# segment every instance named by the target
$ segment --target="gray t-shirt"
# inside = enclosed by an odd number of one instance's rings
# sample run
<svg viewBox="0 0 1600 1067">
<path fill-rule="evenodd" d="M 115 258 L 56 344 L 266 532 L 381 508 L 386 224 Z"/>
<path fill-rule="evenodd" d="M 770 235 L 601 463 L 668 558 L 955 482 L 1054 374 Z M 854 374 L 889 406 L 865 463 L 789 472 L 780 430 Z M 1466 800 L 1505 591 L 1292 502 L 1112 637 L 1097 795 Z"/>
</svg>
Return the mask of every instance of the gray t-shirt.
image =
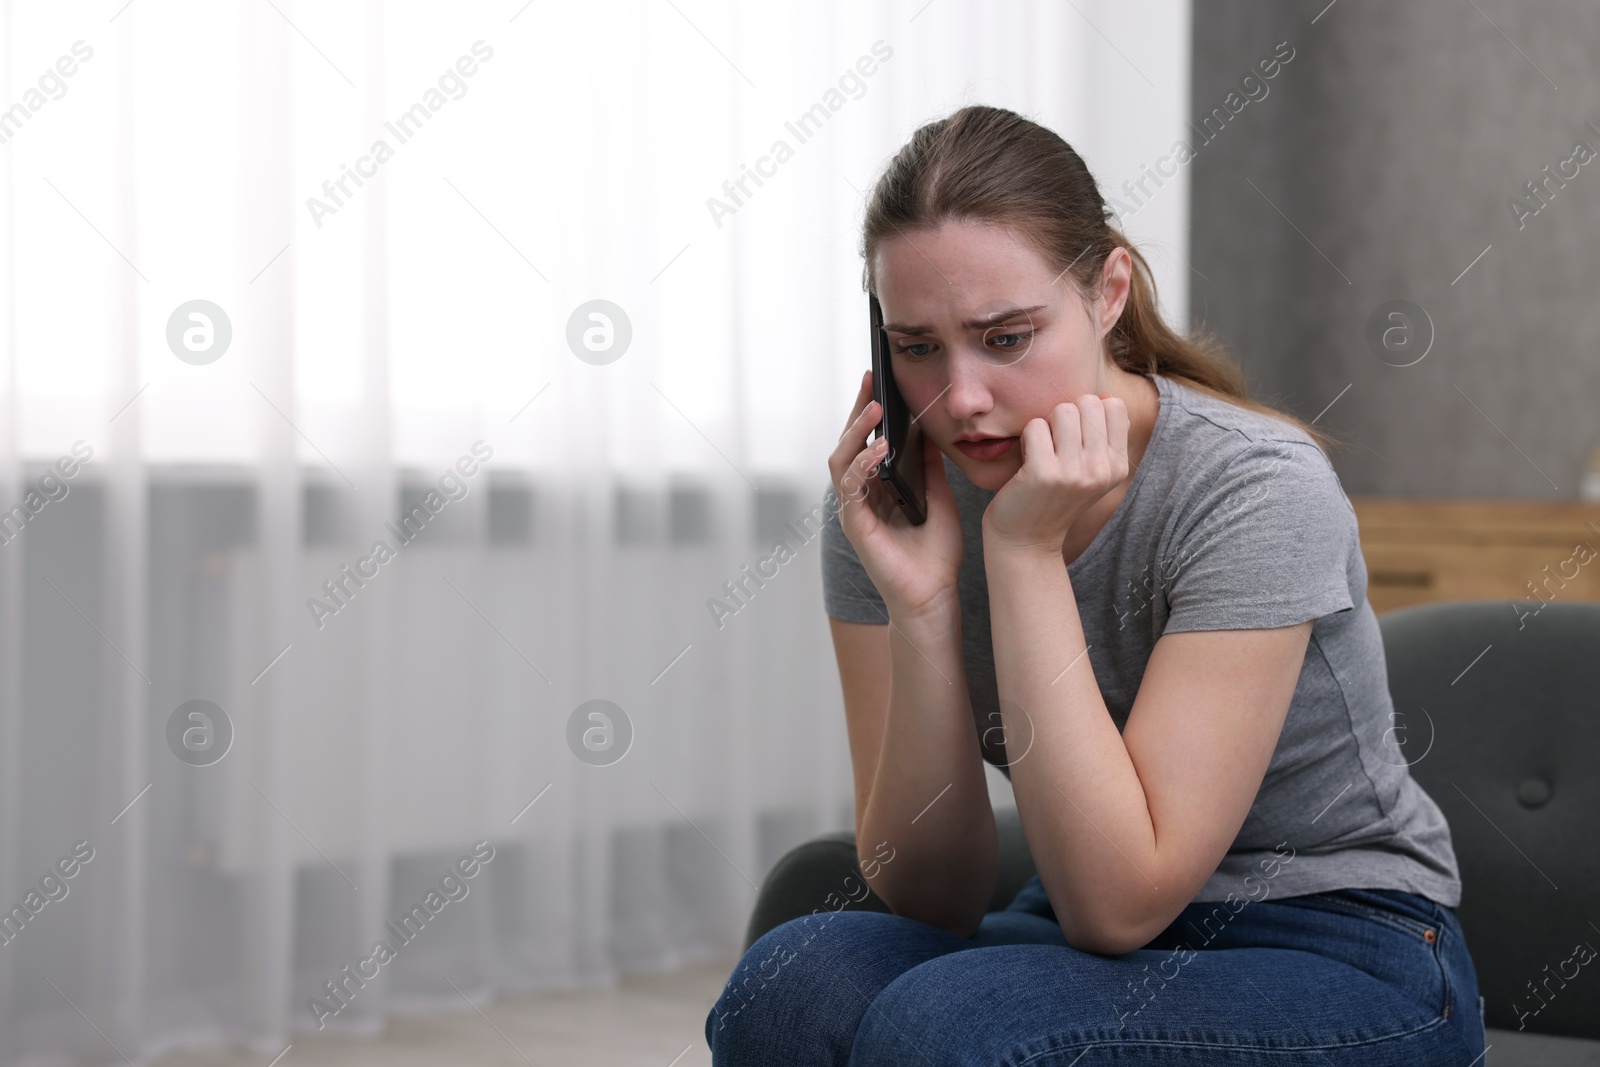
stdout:
<svg viewBox="0 0 1600 1067">
<path fill-rule="evenodd" d="M 1287 423 L 1214 397 L 1180 378 L 1155 375 L 1161 405 L 1152 437 L 1121 502 L 1095 539 L 1068 568 L 1096 680 L 1119 732 L 1125 724 L 1153 647 L 1163 633 L 1216 629 L 1273 628 L 1316 620 L 1290 709 L 1260 790 L 1230 850 L 1193 900 L 1260 899 L 1260 881 L 1268 881 L 1272 898 L 1345 888 L 1386 888 L 1412 892 L 1452 907 L 1459 905 L 1460 879 L 1448 824 L 1436 803 L 1415 781 L 1388 731 L 1396 729 L 1381 633 L 1366 595 L 1367 575 L 1354 511 L 1328 459 L 1306 433 Z M 995 493 L 975 487 L 946 456 L 945 470 L 960 513 L 965 552 L 958 578 L 966 676 L 983 757 L 1006 773 L 981 538 L 982 514 Z M 830 487 L 821 544 L 826 614 L 848 622 L 887 623 L 885 605 L 840 526 L 837 498 Z"/>
</svg>

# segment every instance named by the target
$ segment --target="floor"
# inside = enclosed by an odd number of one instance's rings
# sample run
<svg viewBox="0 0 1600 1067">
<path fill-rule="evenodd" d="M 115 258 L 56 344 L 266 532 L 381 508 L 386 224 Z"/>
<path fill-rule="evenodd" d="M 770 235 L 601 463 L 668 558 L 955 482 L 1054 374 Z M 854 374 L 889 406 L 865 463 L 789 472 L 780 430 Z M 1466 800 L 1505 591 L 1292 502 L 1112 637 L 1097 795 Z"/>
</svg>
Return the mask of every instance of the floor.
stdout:
<svg viewBox="0 0 1600 1067">
<path fill-rule="evenodd" d="M 492 1067 L 579 1065 L 583 1067 L 710 1067 L 710 1052 L 704 1037 L 705 1019 L 737 960 L 732 958 L 696 964 L 672 974 L 625 979 L 618 987 L 605 990 L 505 997 L 484 1008 L 482 1015 L 463 1006 L 460 1012 L 398 1019 L 377 1039 L 356 1039 L 305 1034 L 297 1036 L 277 1067 Z M 267 1067 L 260 1053 L 236 1049 L 178 1051 L 154 1062 L 151 1067 Z"/>
</svg>

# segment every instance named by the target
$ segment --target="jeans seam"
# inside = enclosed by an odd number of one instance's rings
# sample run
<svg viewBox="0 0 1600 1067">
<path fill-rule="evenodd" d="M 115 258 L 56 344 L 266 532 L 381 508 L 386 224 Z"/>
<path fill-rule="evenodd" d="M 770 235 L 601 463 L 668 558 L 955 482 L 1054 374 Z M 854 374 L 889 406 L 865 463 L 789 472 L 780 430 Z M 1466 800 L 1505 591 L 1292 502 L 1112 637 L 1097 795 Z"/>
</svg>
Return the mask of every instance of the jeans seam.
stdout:
<svg viewBox="0 0 1600 1067">
<path fill-rule="evenodd" d="M 1023 1059 L 1014 1061 L 1016 1067 L 1025 1067 L 1041 1057 L 1064 1052 L 1082 1045 L 1086 1048 L 1104 1045 L 1116 1047 L 1143 1045 L 1152 1045 L 1160 1047 L 1189 1047 L 1201 1049 L 1292 1054 L 1292 1053 L 1338 1051 L 1377 1045 L 1427 1032 L 1448 1025 L 1448 1020 L 1440 1016 L 1412 1029 L 1367 1040 L 1333 1044 L 1310 1044 L 1277 1048 L 1251 1044 L 1149 1039 L 1118 1039 L 1110 1041 L 1076 1041 L 1032 1054 Z"/>
<path fill-rule="evenodd" d="M 1437 928 L 1436 938 L 1433 947 L 1435 959 L 1439 969 L 1444 988 L 1445 998 L 1445 1012 L 1447 1013 L 1456 1000 L 1454 986 L 1451 980 L 1448 968 L 1444 966 L 1443 954 L 1445 937 L 1452 935 L 1446 924 L 1440 923 Z"/>
</svg>

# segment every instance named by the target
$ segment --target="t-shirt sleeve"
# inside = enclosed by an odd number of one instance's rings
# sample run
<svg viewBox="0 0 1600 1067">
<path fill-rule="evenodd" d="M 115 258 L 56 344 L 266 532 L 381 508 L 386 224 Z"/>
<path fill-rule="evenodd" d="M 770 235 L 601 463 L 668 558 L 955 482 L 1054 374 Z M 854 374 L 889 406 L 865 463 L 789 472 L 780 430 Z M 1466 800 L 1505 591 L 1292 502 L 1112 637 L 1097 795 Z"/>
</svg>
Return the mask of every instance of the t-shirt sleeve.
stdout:
<svg viewBox="0 0 1600 1067">
<path fill-rule="evenodd" d="M 1168 617 L 1164 632 L 1266 628 L 1293 625 L 1354 608 L 1350 586 L 1351 554 L 1360 550 L 1356 517 L 1332 466 L 1314 443 L 1266 440 L 1253 442 L 1228 462 L 1191 511 L 1173 552 L 1165 559 Z"/>
<path fill-rule="evenodd" d="M 844 621 L 887 625 L 889 618 L 884 601 L 861 563 L 853 545 L 843 531 L 836 493 L 830 484 L 825 496 L 827 517 L 822 527 L 821 539 L 822 577 L 825 612 L 828 616 Z"/>
</svg>

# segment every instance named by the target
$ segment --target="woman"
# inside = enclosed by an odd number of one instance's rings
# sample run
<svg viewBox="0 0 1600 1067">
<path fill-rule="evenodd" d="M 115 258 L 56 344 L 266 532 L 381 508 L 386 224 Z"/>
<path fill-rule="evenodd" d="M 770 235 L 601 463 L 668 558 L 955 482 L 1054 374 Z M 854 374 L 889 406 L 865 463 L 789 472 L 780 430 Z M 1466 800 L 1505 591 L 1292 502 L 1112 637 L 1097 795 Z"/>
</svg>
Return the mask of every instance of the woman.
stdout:
<svg viewBox="0 0 1600 1067">
<path fill-rule="evenodd" d="M 882 301 L 894 380 L 923 428 L 928 521 L 910 526 L 873 476 L 884 442 L 867 443 L 880 414 L 866 376 L 829 468 L 840 507 L 824 530 L 825 597 L 841 673 L 855 777 L 857 852 L 870 886 L 893 912 L 824 910 L 771 929 L 745 955 L 706 1022 L 715 1064 L 801 1065 L 1162 1063 L 1470 1065 L 1485 1046 L 1476 975 L 1456 916 L 1461 884 L 1446 822 L 1389 741 L 1392 713 L 1380 634 L 1369 602 L 1355 516 L 1314 428 L 1246 398 L 1241 374 L 1216 345 L 1181 339 L 1160 320 L 1148 267 L 1117 230 L 1083 160 L 1055 134 L 1007 110 L 971 106 L 918 130 L 876 184 L 864 224 L 865 284 Z M 1008 776 L 1037 873 L 1004 911 L 985 913 L 996 883 L 998 846 L 983 760 Z"/>
</svg>

